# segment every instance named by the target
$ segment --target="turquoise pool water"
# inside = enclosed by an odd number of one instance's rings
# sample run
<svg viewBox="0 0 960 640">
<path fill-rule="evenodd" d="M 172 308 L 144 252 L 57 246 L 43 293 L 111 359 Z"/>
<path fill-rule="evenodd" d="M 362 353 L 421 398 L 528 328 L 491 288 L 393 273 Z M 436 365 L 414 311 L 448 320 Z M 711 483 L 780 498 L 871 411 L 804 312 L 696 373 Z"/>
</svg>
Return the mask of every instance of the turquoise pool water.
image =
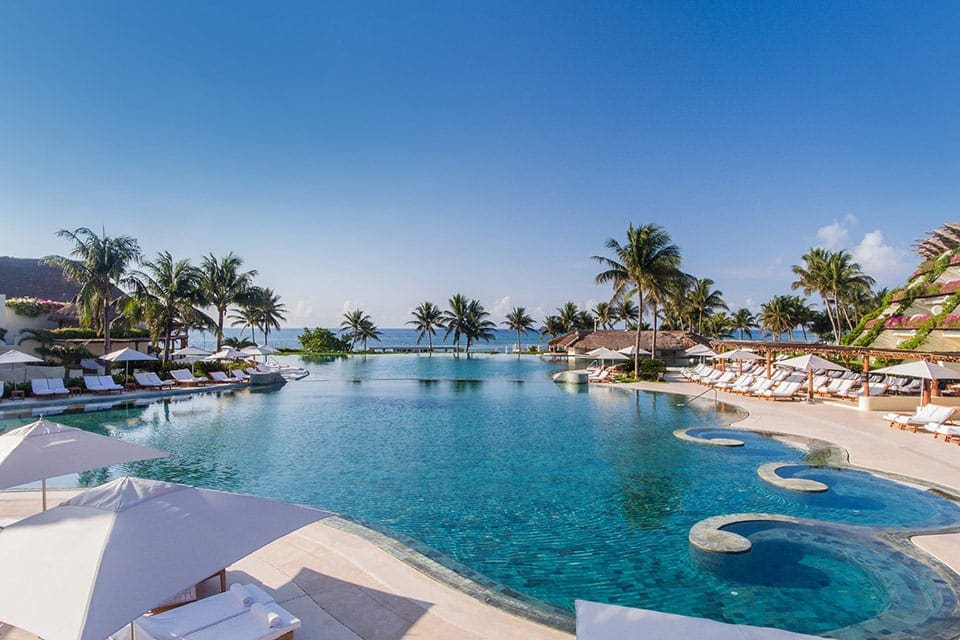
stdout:
<svg viewBox="0 0 960 640">
<path fill-rule="evenodd" d="M 79 481 L 93 485 L 121 472 L 283 499 L 335 510 L 386 531 L 400 532 L 525 595 L 570 610 L 575 597 L 814 633 L 843 629 L 842 637 L 866 637 L 855 625 L 873 617 L 899 595 L 888 592 L 903 581 L 883 579 L 852 550 L 864 545 L 848 532 L 818 546 L 815 535 L 791 541 L 784 526 L 768 526 L 757 532 L 756 552 L 736 560 L 705 560 L 691 551 L 686 538 L 690 527 L 703 518 L 724 513 L 769 512 L 868 527 L 927 527 L 960 524 L 957 504 L 859 471 L 789 467 L 781 472 L 821 480 L 832 488 L 823 494 L 797 494 L 766 484 L 757 476 L 757 466 L 774 460 L 802 463 L 802 454 L 774 440 L 741 432 L 744 448 L 700 446 L 672 437 L 676 428 L 699 426 L 707 436 L 737 415 L 707 402 L 682 407 L 684 399 L 668 394 L 635 393 L 600 387 L 564 387 L 549 382 L 554 367 L 536 359 L 482 356 L 472 358 L 385 356 L 310 362 L 311 376 L 273 392 L 244 391 L 220 397 L 208 394 L 106 412 L 58 416 L 54 419 L 173 452 L 171 459 L 82 474 Z M 919 566 L 911 568 L 920 584 L 936 579 Z M 4 429 L 29 421 L 2 420 Z M 935 593 L 926 608 L 942 606 Z"/>
</svg>

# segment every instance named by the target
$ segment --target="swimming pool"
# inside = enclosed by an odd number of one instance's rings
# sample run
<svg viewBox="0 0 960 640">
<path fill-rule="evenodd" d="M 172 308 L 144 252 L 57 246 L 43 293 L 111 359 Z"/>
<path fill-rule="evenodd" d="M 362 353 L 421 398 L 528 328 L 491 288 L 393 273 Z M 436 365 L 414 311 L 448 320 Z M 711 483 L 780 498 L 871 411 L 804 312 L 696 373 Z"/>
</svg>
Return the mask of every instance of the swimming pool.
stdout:
<svg viewBox="0 0 960 640">
<path fill-rule="evenodd" d="M 864 545 L 856 528 L 919 528 L 960 524 L 960 511 L 955 503 L 857 471 L 786 467 L 780 474 L 810 475 L 832 487 L 826 494 L 800 494 L 764 482 L 756 473 L 760 465 L 774 460 L 802 464 L 801 453 L 773 439 L 737 431 L 746 446 L 734 448 L 701 446 L 673 438 L 675 428 L 698 426 L 708 433 L 737 417 L 729 408 L 719 414 L 712 402 L 682 406 L 686 401 L 673 395 L 630 392 L 601 387 L 563 387 L 549 382 L 552 366 L 534 358 L 421 356 L 382 356 L 308 362 L 312 376 L 273 392 L 240 392 L 222 397 L 210 394 L 93 414 L 56 416 L 63 423 L 94 429 L 175 453 L 173 459 L 125 465 L 121 472 L 277 498 L 335 510 L 382 530 L 406 535 L 519 592 L 570 611 L 578 598 L 817 633 L 840 629 L 843 638 L 867 637 L 863 623 L 881 612 L 902 581 L 878 579 L 871 563 L 850 551 Z M 704 558 L 686 543 L 691 526 L 718 513 L 769 512 L 846 524 L 841 535 L 812 528 L 767 525 L 749 533 L 760 538 L 754 551 L 739 558 Z M 919 562 L 911 568 L 914 582 L 924 584 L 939 577 Z M 81 483 L 97 484 L 112 472 L 99 471 L 81 475 Z M 944 594 L 932 595 L 926 609 L 942 610 Z M 816 568 L 802 573 L 806 580 L 791 579 L 806 562 Z M 769 570 L 783 551 L 782 570 Z M 18 426 L 27 420 L 6 420 L 2 427 Z"/>
</svg>

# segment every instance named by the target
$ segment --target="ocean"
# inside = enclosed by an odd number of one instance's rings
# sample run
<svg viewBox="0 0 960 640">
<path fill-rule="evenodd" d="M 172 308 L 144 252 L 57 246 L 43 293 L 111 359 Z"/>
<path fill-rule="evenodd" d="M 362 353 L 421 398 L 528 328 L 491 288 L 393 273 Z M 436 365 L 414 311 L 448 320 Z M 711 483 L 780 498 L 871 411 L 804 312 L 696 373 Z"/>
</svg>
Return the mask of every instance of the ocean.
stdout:
<svg viewBox="0 0 960 640">
<path fill-rule="evenodd" d="M 369 348 L 416 346 L 418 336 L 416 330 L 407 328 L 389 328 L 381 330 L 382 334 L 379 342 L 371 341 L 367 343 Z M 500 352 L 511 351 L 516 343 L 516 332 L 498 328 L 495 332 L 495 338 L 488 343 L 481 342 L 473 347 L 473 351 Z M 284 328 L 270 333 L 268 341 L 269 346 L 297 349 L 300 347 L 298 337 L 302 332 L 303 328 Z M 214 333 L 193 331 L 190 335 L 190 344 L 207 349 L 213 349 L 217 346 Z M 538 333 L 530 332 L 522 335 L 521 341 L 523 346 L 538 345 L 544 349 L 549 338 L 540 338 Z M 242 334 L 249 338 L 250 330 L 241 331 L 237 328 L 225 328 L 224 332 L 227 337 L 236 337 Z M 439 331 L 432 341 L 435 346 L 443 345 L 452 346 L 452 337 L 443 342 L 443 332 Z M 801 332 L 795 332 L 789 339 L 797 341 L 804 340 Z M 766 335 L 761 337 L 758 331 L 754 331 L 753 339 L 767 339 Z M 260 344 L 263 340 L 263 335 L 258 331 L 255 340 Z M 808 334 L 808 340 L 816 340 L 815 336 Z M 421 344 L 426 346 L 428 340 L 424 339 Z M 465 341 L 461 340 L 461 346 L 465 346 Z M 339 330 L 332 330 L 338 335 Z"/>
</svg>

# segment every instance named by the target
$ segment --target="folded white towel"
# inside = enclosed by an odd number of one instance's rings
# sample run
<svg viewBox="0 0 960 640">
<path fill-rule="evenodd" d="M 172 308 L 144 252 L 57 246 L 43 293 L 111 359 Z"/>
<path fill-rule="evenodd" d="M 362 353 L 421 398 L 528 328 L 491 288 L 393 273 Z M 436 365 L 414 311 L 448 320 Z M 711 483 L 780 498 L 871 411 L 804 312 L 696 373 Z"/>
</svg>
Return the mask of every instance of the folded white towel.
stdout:
<svg viewBox="0 0 960 640">
<path fill-rule="evenodd" d="M 275 628 L 279 626 L 281 622 L 280 615 L 276 612 L 267 608 L 264 604 L 256 603 L 251 606 L 251 615 L 253 615 L 255 620 L 269 628 Z"/>
<path fill-rule="evenodd" d="M 229 591 L 243 607 L 250 607 L 253 603 L 253 595 L 247 590 L 245 586 L 238 583 L 234 583 L 230 585 Z"/>
</svg>

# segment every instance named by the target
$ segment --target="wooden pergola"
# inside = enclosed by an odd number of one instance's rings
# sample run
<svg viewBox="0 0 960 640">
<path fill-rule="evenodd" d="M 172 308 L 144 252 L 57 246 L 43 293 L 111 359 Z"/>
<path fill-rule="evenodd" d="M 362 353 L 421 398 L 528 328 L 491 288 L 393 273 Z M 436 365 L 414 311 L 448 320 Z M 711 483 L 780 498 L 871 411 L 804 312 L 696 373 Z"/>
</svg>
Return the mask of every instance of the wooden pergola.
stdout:
<svg viewBox="0 0 960 640">
<path fill-rule="evenodd" d="M 801 354 L 814 354 L 843 361 L 847 366 L 853 359 L 861 359 L 863 374 L 869 375 L 871 359 L 898 360 L 919 360 L 953 362 L 960 362 L 960 352 L 954 351 L 949 352 L 870 348 L 872 347 L 833 345 L 813 342 L 742 340 L 711 341 L 711 346 L 718 354 L 726 350 L 738 348 L 750 349 L 766 357 L 766 374 L 770 377 L 772 366 L 777 355 L 782 353 Z M 870 388 L 864 387 L 864 394 L 868 394 Z"/>
</svg>

